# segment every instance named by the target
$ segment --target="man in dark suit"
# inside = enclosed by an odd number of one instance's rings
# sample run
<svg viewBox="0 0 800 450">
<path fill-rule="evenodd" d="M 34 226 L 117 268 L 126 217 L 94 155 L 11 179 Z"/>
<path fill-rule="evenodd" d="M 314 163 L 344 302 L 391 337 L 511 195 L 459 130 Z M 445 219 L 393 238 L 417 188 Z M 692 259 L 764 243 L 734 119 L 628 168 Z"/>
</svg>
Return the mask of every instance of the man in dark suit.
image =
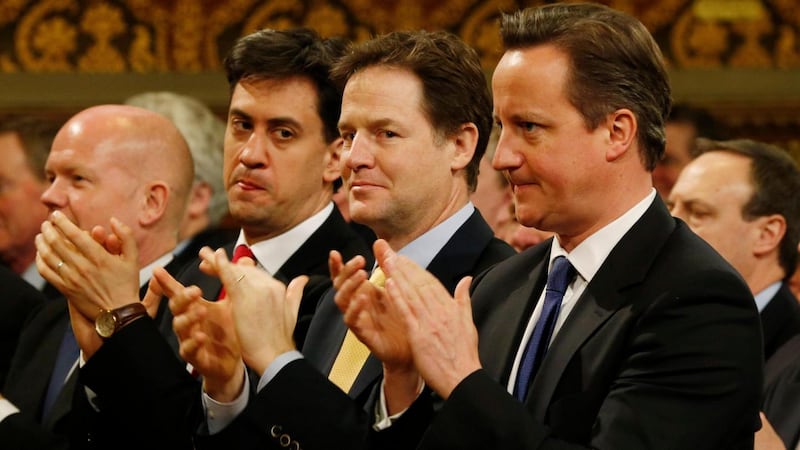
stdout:
<svg viewBox="0 0 800 450">
<path fill-rule="evenodd" d="M 44 303 L 45 296 L 8 268 L 0 266 L 0 286 L 2 286 L 2 300 L 0 300 L 0 387 L 4 382 L 21 332 L 30 312 Z"/>
<path fill-rule="evenodd" d="M 670 107 L 670 91 L 659 49 L 643 25 L 632 17 L 597 4 L 549 4 L 503 16 L 501 28 L 506 51 L 492 78 L 495 121 L 503 128 L 492 165 L 504 171 L 513 186 L 517 216 L 522 224 L 555 232 L 555 237 L 497 265 L 476 279 L 470 296 L 468 278 L 458 284 L 454 300 L 429 274 L 402 256 L 390 252 L 375 254 L 388 277 L 389 308 L 358 300 L 349 302 L 345 318 L 384 363 L 388 428 L 375 434 L 377 448 L 483 448 L 711 449 L 752 448 L 762 379 L 760 327 L 757 312 L 748 288 L 734 270 L 680 221 L 672 218 L 654 190 L 650 173 L 664 148 L 664 122 Z M 434 414 L 430 395 L 415 396 L 420 379 L 445 402 Z M 388 377 L 389 364 L 407 367 L 406 378 Z"/>
<path fill-rule="evenodd" d="M 354 47 L 338 62 L 334 73 L 346 81 L 338 130 L 344 139 L 343 178 L 353 219 L 370 227 L 380 239 L 377 249 L 393 248 L 424 266 L 451 290 L 463 276 L 474 275 L 515 253 L 508 245 L 494 237 L 491 229 L 469 201 L 469 193 L 475 188 L 478 166 L 490 133 L 490 97 L 476 52 L 450 33 L 396 32 Z M 296 306 L 296 297 L 283 302 L 284 289 L 249 268 L 229 264 L 221 254 L 220 261 L 208 260 L 210 265 L 217 264 L 233 304 L 237 343 L 223 342 L 227 348 L 241 347 L 244 361 L 259 374 L 256 396 L 250 397 L 240 378 L 232 378 L 222 392 L 206 389 L 210 435 L 197 441 L 198 447 L 251 448 L 357 449 L 365 446 L 373 413 L 364 409 L 371 390 L 381 380 L 381 363 L 366 352 L 346 363 L 343 355 L 364 346 L 350 336 L 334 300 L 337 291 L 330 290 L 321 301 L 300 354 L 285 334 L 275 337 L 275 330 L 292 330 L 285 322 L 286 310 Z M 195 358 L 190 358 L 210 382 L 215 373 L 215 365 L 202 363 L 203 351 L 197 349 L 191 327 L 202 324 L 190 306 L 179 305 L 185 312 L 176 316 L 175 325 L 183 345 L 195 347 Z M 362 256 L 344 263 L 343 255 L 333 254 L 330 267 L 336 280 L 343 281 L 352 271 L 365 279 L 371 268 Z M 223 422 L 223 412 L 214 402 L 234 400 L 248 405 L 230 426 Z M 360 294 L 377 298 L 386 296 L 382 288 L 368 282 Z M 178 295 L 171 299 L 172 305 L 193 302 Z M 256 289 L 249 286 L 266 285 L 271 289 Z M 335 288 L 347 287 L 334 280 Z"/>
<path fill-rule="evenodd" d="M 747 140 L 715 141 L 699 139 L 696 146 L 699 156 L 686 166 L 677 181 L 669 198 L 671 213 L 687 222 L 691 229 L 718 251 L 744 278 L 754 296 L 760 314 L 764 339 L 764 354 L 767 362 L 778 348 L 795 335 L 800 333 L 800 306 L 786 283 L 787 278 L 794 272 L 798 257 L 797 246 L 800 239 L 800 197 L 792 193 L 800 192 L 800 170 L 792 158 L 782 149 L 763 143 Z"/>
<path fill-rule="evenodd" d="M 42 224 L 42 234 L 37 237 L 38 265 L 44 276 L 66 295 L 48 303 L 31 317 L 24 330 L 3 393 L 19 410 L 0 421 L 0 439 L 16 448 L 46 448 L 66 445 L 68 435 L 77 436 L 92 429 L 88 421 L 76 419 L 78 413 L 72 406 L 73 394 L 83 394 L 84 388 L 78 380 L 78 343 L 82 347 L 84 360 L 92 361 L 92 357 L 102 343 L 91 325 L 100 307 L 93 307 L 91 322 L 79 313 L 73 314 L 71 328 L 68 301 L 80 302 L 83 291 L 111 286 L 127 294 L 128 288 L 136 299 L 141 285 L 146 284 L 154 265 L 166 265 L 170 262 L 192 178 L 191 156 L 180 134 L 166 118 L 139 108 L 106 105 L 87 109 L 73 116 L 57 135 L 46 164 L 47 177 L 50 183 L 41 200 L 51 212 L 51 221 Z M 61 246 L 65 241 L 59 230 L 66 229 L 91 241 L 86 232 L 97 227 L 107 227 L 109 222 L 130 224 L 129 237 L 138 252 L 126 247 L 121 255 L 107 257 L 107 267 L 81 258 L 77 251 Z M 112 280 L 104 283 L 82 283 L 84 270 Z M 118 290 L 104 290 L 105 301 L 127 300 L 124 295 L 117 299 Z"/>
<path fill-rule="evenodd" d="M 331 62 L 343 47 L 339 41 L 321 39 L 310 30 L 299 29 L 283 31 L 264 30 L 245 37 L 237 42 L 225 62 L 232 93 L 224 147 L 224 176 L 231 214 L 243 226 L 236 247 L 249 247 L 251 257 L 265 270 L 285 282 L 302 274 L 311 275 L 299 322 L 308 321 L 320 295 L 330 284 L 327 262 L 328 253 L 335 249 L 351 257 L 358 254 L 369 254 L 369 250 L 342 219 L 332 203 L 333 183 L 340 175 L 339 163 L 341 144 L 336 127 L 341 101 L 341 91 L 328 75 Z M 191 448 L 196 404 L 200 398 L 200 383 L 187 371 L 186 363 L 174 358 L 166 340 L 156 331 L 165 324 L 137 320 L 124 328 L 119 337 L 106 338 L 104 345 L 81 370 L 81 380 L 98 395 L 102 420 L 115 435 L 133 436 L 115 446 Z M 76 308 L 89 317 L 106 296 L 100 292 L 89 295 Z M 74 245 L 88 254 L 90 259 L 102 260 L 96 245 L 76 235 Z M 221 295 L 219 281 L 199 286 L 207 297 L 214 299 Z M 115 302 L 134 304 L 130 295 L 113 295 Z M 197 267 L 189 267 L 181 276 L 188 279 L 199 273 Z M 228 308 L 229 302 L 219 302 L 221 308 Z M 121 238 L 116 230 L 110 240 Z M 165 275 L 164 271 L 157 269 L 155 273 Z"/>
</svg>

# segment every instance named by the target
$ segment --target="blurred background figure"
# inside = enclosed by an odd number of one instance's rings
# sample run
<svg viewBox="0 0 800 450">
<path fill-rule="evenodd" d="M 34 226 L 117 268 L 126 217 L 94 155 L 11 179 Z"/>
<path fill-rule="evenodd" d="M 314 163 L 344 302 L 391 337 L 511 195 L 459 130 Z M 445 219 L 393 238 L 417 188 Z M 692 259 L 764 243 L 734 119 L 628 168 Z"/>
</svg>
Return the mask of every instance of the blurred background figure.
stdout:
<svg viewBox="0 0 800 450">
<path fill-rule="evenodd" d="M 40 197 L 49 184 L 45 177 L 44 167 L 54 138 L 61 124 L 47 119 L 21 116 L 17 116 L 0 122 L 0 153 L 2 160 L 0 167 L 0 261 L 10 269 L 49 297 L 60 294 L 48 285 L 36 270 L 35 263 L 36 250 L 34 239 L 48 213 L 47 207 L 41 202 Z"/>
<path fill-rule="evenodd" d="M 226 228 L 221 225 L 228 214 L 227 197 L 222 175 L 223 157 L 223 143 L 226 124 L 205 105 L 194 98 L 170 92 L 163 91 L 142 93 L 126 99 L 126 104 L 143 108 L 160 114 L 171 120 L 180 131 L 187 143 L 193 158 L 195 176 L 185 214 L 180 228 L 179 243 L 175 250 L 175 255 L 181 265 L 196 258 L 200 248 L 207 245 L 213 248 L 217 248 L 236 239 L 239 230 Z"/>
<path fill-rule="evenodd" d="M 784 281 L 794 273 L 798 256 L 797 247 L 800 240 L 800 196 L 787 194 L 800 192 L 800 170 L 788 154 L 780 148 L 750 140 L 713 141 L 699 138 L 696 144 L 699 156 L 688 164 L 679 177 L 669 197 L 670 210 L 673 215 L 685 221 L 691 229 L 718 251 L 742 276 L 754 296 L 760 314 L 763 332 L 764 356 L 767 362 L 778 348 L 795 335 L 800 333 L 800 307 Z"/>
<path fill-rule="evenodd" d="M 653 171 L 653 182 L 655 187 L 662 199 L 666 200 L 682 169 L 696 156 L 695 143 L 696 138 L 701 137 L 718 140 L 727 138 L 722 126 L 705 110 L 682 104 L 675 104 L 666 123 L 666 149 L 664 155 Z"/>
<path fill-rule="evenodd" d="M 486 221 L 494 231 L 496 236 L 510 244 L 519 252 L 537 244 L 550 237 L 552 233 L 546 232 L 533 228 L 523 226 L 517 222 L 514 209 L 513 196 L 510 185 L 503 174 L 492 167 L 492 160 L 497 142 L 498 134 L 495 127 L 490 137 L 486 153 L 480 162 L 477 188 L 471 195 L 470 199 Z"/>
</svg>

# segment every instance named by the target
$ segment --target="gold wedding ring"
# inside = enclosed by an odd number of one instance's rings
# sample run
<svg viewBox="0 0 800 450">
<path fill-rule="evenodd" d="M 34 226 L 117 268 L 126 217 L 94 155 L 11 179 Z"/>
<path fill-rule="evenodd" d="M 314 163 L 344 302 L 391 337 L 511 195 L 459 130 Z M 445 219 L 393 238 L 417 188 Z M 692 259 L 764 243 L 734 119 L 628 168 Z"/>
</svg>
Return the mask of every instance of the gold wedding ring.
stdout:
<svg viewBox="0 0 800 450">
<path fill-rule="evenodd" d="M 245 278 L 245 274 L 243 274 L 239 276 L 236 280 L 236 282 L 237 284 Z"/>
<path fill-rule="evenodd" d="M 65 261 L 61 260 L 57 263 L 56 269 L 60 272 L 61 269 L 64 264 L 64 262 Z"/>
</svg>

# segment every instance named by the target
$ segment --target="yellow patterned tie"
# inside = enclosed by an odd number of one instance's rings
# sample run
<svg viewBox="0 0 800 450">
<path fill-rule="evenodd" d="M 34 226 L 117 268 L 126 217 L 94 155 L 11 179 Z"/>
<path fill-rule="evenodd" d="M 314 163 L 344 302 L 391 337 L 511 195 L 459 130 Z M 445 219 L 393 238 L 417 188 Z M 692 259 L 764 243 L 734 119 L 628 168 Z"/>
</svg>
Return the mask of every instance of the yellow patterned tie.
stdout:
<svg viewBox="0 0 800 450">
<path fill-rule="evenodd" d="M 350 329 L 348 329 L 339 352 L 330 371 L 329 380 L 335 384 L 346 393 L 349 391 L 362 368 L 366 360 L 370 353 L 369 349 L 360 341 Z M 380 268 L 376 268 L 373 272 L 369 281 L 376 286 L 383 288 L 386 279 L 384 273 Z"/>
</svg>

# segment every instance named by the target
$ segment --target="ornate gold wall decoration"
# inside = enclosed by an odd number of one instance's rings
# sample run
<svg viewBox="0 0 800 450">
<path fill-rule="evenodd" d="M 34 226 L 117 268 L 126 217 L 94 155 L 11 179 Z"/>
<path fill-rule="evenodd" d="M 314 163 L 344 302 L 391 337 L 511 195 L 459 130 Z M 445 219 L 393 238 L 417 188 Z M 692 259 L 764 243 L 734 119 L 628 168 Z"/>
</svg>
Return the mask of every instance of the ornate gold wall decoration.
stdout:
<svg viewBox="0 0 800 450">
<path fill-rule="evenodd" d="M 112 45 L 111 40 L 125 32 L 126 28 L 121 11 L 117 8 L 107 4 L 97 4 L 85 10 L 80 23 L 81 30 L 92 37 L 94 42 L 78 60 L 78 67 L 81 72 L 122 72 L 127 69 L 127 65 L 120 52 Z"/>
</svg>

